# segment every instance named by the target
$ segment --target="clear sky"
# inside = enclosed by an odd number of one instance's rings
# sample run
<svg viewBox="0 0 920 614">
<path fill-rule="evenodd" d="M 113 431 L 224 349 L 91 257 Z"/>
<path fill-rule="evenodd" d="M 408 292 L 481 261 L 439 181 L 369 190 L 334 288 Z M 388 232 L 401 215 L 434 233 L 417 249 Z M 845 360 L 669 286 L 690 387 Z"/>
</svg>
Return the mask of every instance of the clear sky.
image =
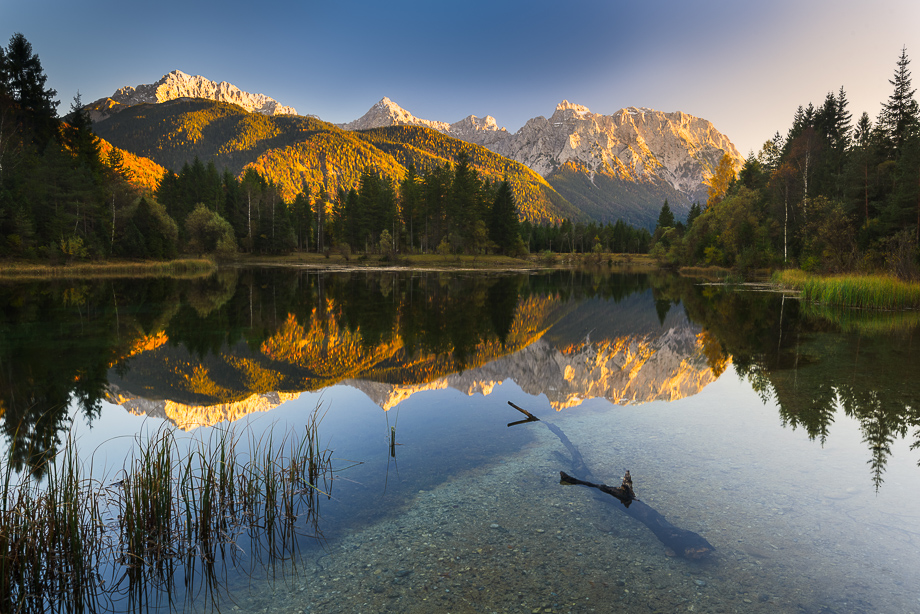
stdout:
<svg viewBox="0 0 920 614">
<path fill-rule="evenodd" d="M 642 106 L 666 112 L 679 110 L 709 120 L 746 155 L 778 131 L 785 135 L 797 106 L 822 103 L 826 94 L 844 87 L 855 120 L 865 110 L 874 121 L 892 89 L 889 84 L 902 48 L 906 47 L 916 87 L 920 86 L 920 0 L 643 0 L 527 1 L 357 0 L 246 2 L 97 0 L 91 3 L 56 0 L 0 0 L 0 40 L 5 47 L 12 33 L 21 32 L 31 42 L 66 113 L 78 89 L 85 103 L 112 94 L 118 87 L 154 82 L 173 69 L 231 83 L 246 91 L 262 94 L 336 124 L 358 118 L 385 95 L 419 118 L 453 122 L 469 115 L 490 115 L 513 133 L 531 116 L 549 116 L 562 99 L 588 106 L 593 111 L 609 115 L 626 106 Z"/>
</svg>

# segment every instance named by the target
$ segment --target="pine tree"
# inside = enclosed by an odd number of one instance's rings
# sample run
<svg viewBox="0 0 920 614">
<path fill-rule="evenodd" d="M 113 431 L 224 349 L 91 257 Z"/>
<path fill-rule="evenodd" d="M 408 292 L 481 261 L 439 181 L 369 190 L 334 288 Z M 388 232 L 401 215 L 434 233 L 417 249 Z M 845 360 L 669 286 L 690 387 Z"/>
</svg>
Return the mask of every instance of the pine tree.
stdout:
<svg viewBox="0 0 920 614">
<path fill-rule="evenodd" d="M 36 145 L 40 151 L 53 139 L 57 132 L 58 124 L 56 109 L 60 102 L 54 100 L 57 92 L 50 88 L 45 88 L 47 77 L 44 73 L 39 57 L 33 53 L 31 45 L 21 33 L 15 33 L 11 38 L 6 52 L 3 73 L 4 84 L 3 89 L 18 106 L 26 121 L 30 125 Z"/>
<path fill-rule="evenodd" d="M 509 254 L 514 250 L 519 237 L 519 219 L 517 209 L 509 182 L 505 180 L 499 186 L 491 208 L 489 232 L 489 237 L 497 246 L 502 253 Z"/>
<path fill-rule="evenodd" d="M 848 147 L 850 143 L 850 134 L 852 130 L 852 114 L 848 108 L 849 104 L 843 86 L 841 85 L 837 94 L 838 128 L 843 147 Z"/>
<path fill-rule="evenodd" d="M 409 244 L 411 248 L 415 248 L 415 240 L 417 236 L 416 222 L 419 220 L 422 209 L 421 187 L 419 181 L 414 165 L 410 163 L 407 169 L 406 175 L 400 183 L 399 194 L 400 210 L 403 224 L 409 234 Z"/>
<path fill-rule="evenodd" d="M 103 168 L 99 140 L 92 131 L 92 121 L 82 103 L 81 95 L 78 91 L 73 100 L 70 113 L 65 118 L 65 124 L 62 130 L 64 145 L 74 157 L 78 164 L 84 165 L 96 179 L 100 179 Z"/>
<path fill-rule="evenodd" d="M 673 213 L 669 206 L 668 200 L 666 198 L 660 211 L 656 227 L 656 231 L 660 229 L 669 228 L 673 228 L 675 225 L 675 218 Z"/>
<path fill-rule="evenodd" d="M 920 121 L 920 109 L 917 102 L 914 98 L 915 90 L 911 88 L 911 74 L 908 69 L 909 61 L 905 46 L 898 61 L 893 80 L 888 81 L 895 88 L 887 102 L 883 104 L 882 109 L 877 122 L 885 137 L 886 144 L 892 156 L 896 158 L 900 156 L 905 141 L 909 136 L 910 131 L 916 127 Z"/>
<path fill-rule="evenodd" d="M 699 203 L 697 202 L 692 205 L 688 214 L 687 222 L 686 224 L 689 229 L 695 220 L 702 214 L 702 209 Z"/>
</svg>

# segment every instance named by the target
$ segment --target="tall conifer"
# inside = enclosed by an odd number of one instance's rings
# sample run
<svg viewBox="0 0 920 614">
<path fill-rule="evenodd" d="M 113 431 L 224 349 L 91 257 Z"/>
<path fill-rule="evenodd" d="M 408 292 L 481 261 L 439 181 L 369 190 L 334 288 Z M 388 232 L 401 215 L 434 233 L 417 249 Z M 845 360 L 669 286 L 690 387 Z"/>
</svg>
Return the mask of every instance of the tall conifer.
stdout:
<svg viewBox="0 0 920 614">
<path fill-rule="evenodd" d="M 920 109 L 914 95 L 916 91 L 911 85 L 911 74 L 908 68 L 910 62 L 908 58 L 905 46 L 898 61 L 893 79 L 888 82 L 895 88 L 887 102 L 883 104 L 878 123 L 884 134 L 887 146 L 894 157 L 899 157 L 910 131 L 916 127 L 920 121 Z"/>
</svg>

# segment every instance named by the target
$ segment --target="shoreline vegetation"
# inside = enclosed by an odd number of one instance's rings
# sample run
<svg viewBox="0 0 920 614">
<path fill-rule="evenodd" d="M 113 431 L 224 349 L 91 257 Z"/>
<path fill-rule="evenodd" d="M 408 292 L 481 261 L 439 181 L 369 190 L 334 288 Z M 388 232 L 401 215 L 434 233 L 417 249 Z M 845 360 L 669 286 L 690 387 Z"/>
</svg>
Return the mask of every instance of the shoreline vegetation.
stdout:
<svg viewBox="0 0 920 614">
<path fill-rule="evenodd" d="M 0 261 L 0 280 L 28 281 L 33 280 L 78 278 L 141 278 L 160 277 L 193 278 L 208 276 L 217 270 L 218 266 L 214 260 L 203 258 L 186 258 L 166 261 L 152 261 L 148 260 L 128 261 L 111 260 L 94 262 L 90 261 L 64 264 L 53 264 L 31 261 Z"/>
<path fill-rule="evenodd" d="M 208 276 L 223 266 L 300 266 L 331 271 L 378 268 L 393 268 L 459 270 L 534 270 L 548 268 L 567 268 L 583 266 L 604 266 L 630 270 L 656 270 L 660 268 L 653 258 L 645 254 L 537 254 L 522 258 L 494 255 L 460 255 L 416 254 L 388 256 L 345 257 L 340 254 L 325 255 L 308 252 L 280 256 L 240 255 L 227 259 L 192 258 L 163 261 L 88 261 L 65 264 L 49 264 L 32 261 L 0 261 L 0 281 L 30 281 L 43 279 L 153 277 L 195 278 Z"/>
<path fill-rule="evenodd" d="M 902 280 L 890 275 L 876 274 L 867 275 L 851 274 L 823 276 L 806 273 L 800 270 L 785 270 L 775 272 L 771 279 L 778 286 L 800 292 L 803 301 L 832 307 L 869 310 L 892 311 L 920 309 L 920 282 Z"/>
<path fill-rule="evenodd" d="M 300 252 L 281 256 L 240 255 L 228 259 L 192 258 L 164 261 L 116 261 L 82 262 L 52 265 L 31 261 L 0 261 L 0 281 L 34 281 L 60 279 L 102 279 L 168 277 L 190 279 L 206 277 L 227 266 L 300 267 L 333 272 L 338 271 L 388 268 L 386 269 L 513 271 L 557 268 L 604 267 L 612 269 L 649 272 L 663 269 L 659 261 L 647 254 L 588 254 L 542 253 L 520 258 L 497 255 L 463 255 L 417 254 L 386 256 L 346 256 L 336 253 L 326 255 L 307 252 Z M 823 275 L 807 273 L 797 268 L 763 273 L 775 287 L 799 293 L 804 302 L 835 308 L 886 311 L 920 310 L 920 282 L 904 281 L 890 275 L 872 274 Z M 740 282 L 741 278 L 735 271 L 721 267 L 682 267 L 678 272 L 683 276 L 727 283 Z"/>
<path fill-rule="evenodd" d="M 510 271 L 592 267 L 648 272 L 668 269 L 651 255 L 603 253 L 541 253 L 519 258 L 499 255 L 412 254 L 398 255 L 344 256 L 340 253 L 320 254 L 309 252 L 297 252 L 282 256 L 241 254 L 227 259 L 189 258 L 165 261 L 87 261 L 54 265 L 31 261 L 0 261 L 0 281 L 34 281 L 60 279 L 103 279 L 169 277 L 190 279 L 207 277 L 222 267 L 250 266 L 273 267 L 303 267 L 328 272 L 385 268 L 389 269 Z M 887 311 L 920 310 L 920 282 L 902 280 L 890 275 L 870 274 L 819 275 L 796 269 L 772 271 L 759 271 L 756 277 L 765 277 L 777 288 L 797 292 L 805 302 L 836 308 Z M 722 267 L 680 267 L 679 275 L 725 283 L 737 283 L 744 280 L 736 271 Z"/>
</svg>

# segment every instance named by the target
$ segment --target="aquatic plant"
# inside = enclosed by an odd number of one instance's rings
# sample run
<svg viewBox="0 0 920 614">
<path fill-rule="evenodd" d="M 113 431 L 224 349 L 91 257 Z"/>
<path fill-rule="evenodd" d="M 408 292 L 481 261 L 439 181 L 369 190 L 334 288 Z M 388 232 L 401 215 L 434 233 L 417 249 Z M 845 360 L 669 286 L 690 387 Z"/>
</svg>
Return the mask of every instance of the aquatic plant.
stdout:
<svg viewBox="0 0 920 614">
<path fill-rule="evenodd" d="M 321 446 L 317 434 L 321 416 L 314 411 L 300 440 L 286 435 L 278 442 L 271 433 L 245 438 L 232 429 L 215 429 L 209 438 L 180 443 L 173 429 L 162 429 L 145 439 L 138 438 L 136 449 L 113 481 L 87 478 L 77 458 L 72 438 L 48 465 L 43 483 L 32 474 L 16 475 L 8 458 L 1 462 L 3 482 L 0 486 L 0 612 L 90 612 L 111 610 L 116 602 L 125 601 L 131 611 L 147 610 L 152 602 L 172 608 L 180 585 L 187 600 L 194 599 L 196 590 L 207 592 L 212 600 L 219 599 L 220 580 L 215 569 L 219 561 L 238 567 L 243 561 L 237 544 L 244 539 L 249 548 L 249 564 L 294 563 L 299 537 L 322 538 L 318 527 L 320 496 L 331 497 L 332 476 L 331 451 Z"/>
</svg>

